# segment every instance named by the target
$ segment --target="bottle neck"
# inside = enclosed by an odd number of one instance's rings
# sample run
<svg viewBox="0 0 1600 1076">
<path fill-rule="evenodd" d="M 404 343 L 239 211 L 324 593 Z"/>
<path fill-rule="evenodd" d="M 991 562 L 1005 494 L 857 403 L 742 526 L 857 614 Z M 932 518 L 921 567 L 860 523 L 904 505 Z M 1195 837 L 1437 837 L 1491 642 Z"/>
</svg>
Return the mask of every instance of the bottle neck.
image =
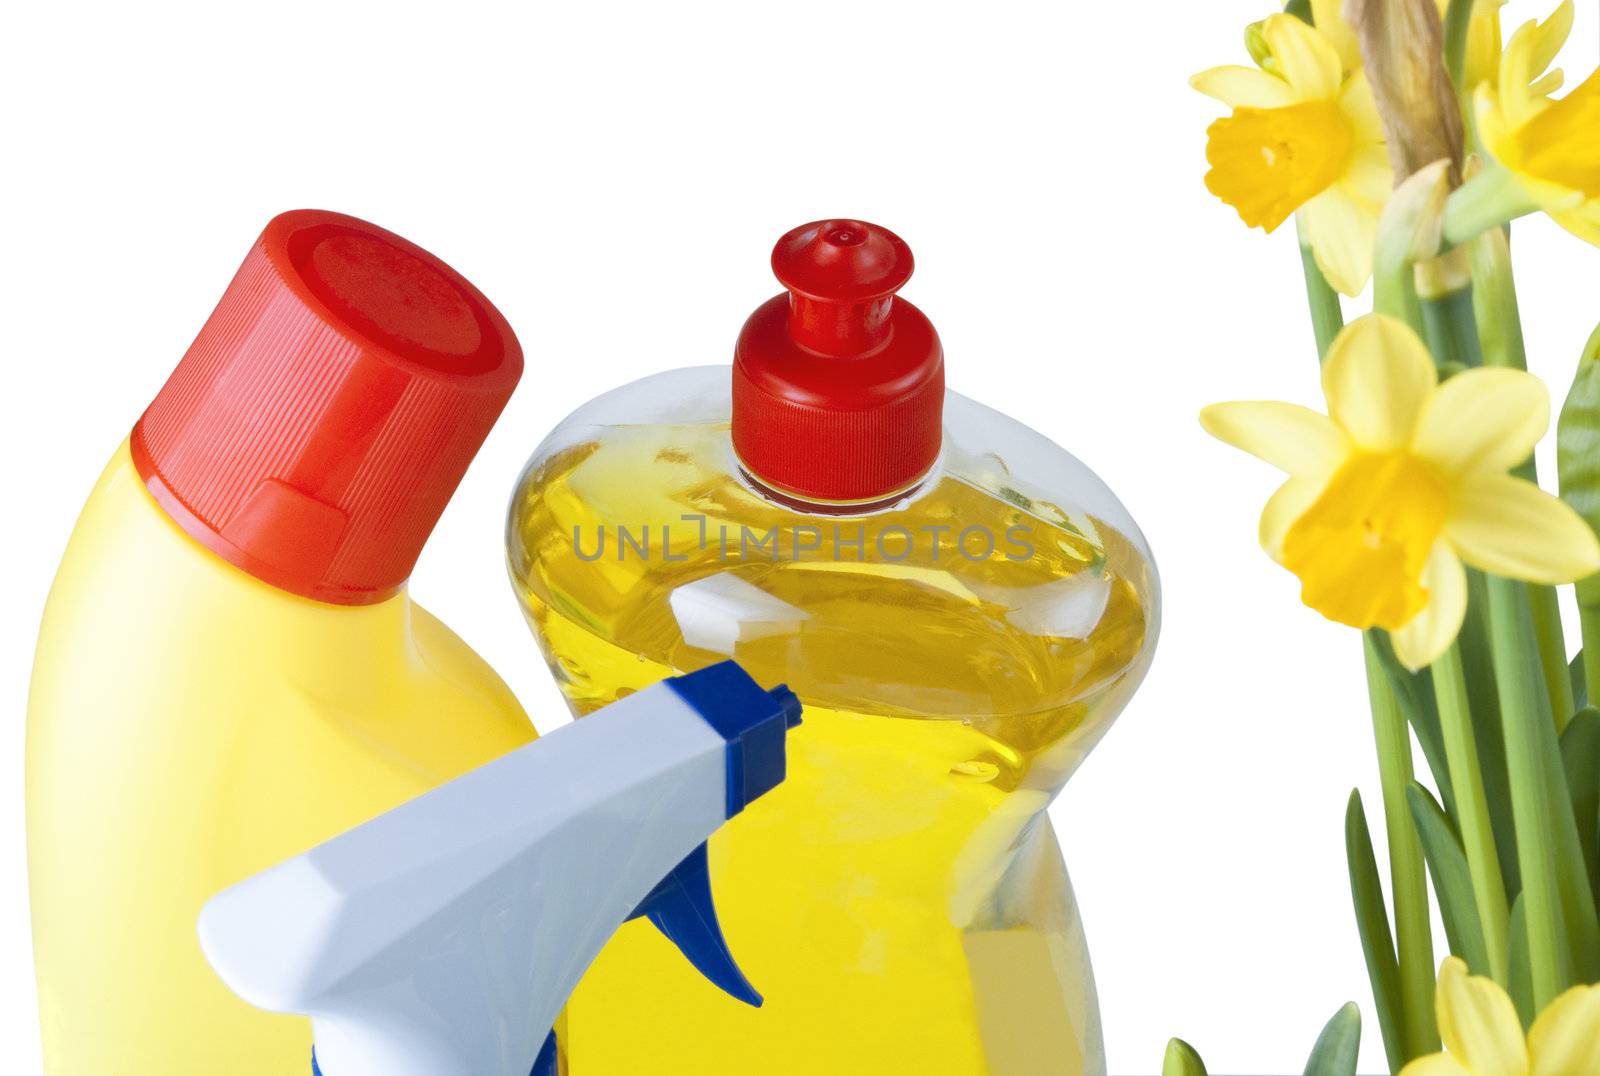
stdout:
<svg viewBox="0 0 1600 1076">
<path fill-rule="evenodd" d="M 909 486 L 882 497 L 863 501 L 849 501 L 845 502 L 817 500 L 777 489 L 766 483 L 741 462 L 738 467 L 740 475 L 749 486 L 762 497 L 786 508 L 809 515 L 844 517 L 871 515 L 894 507 L 917 495 L 927 487 L 939 469 L 937 464 Z"/>
</svg>

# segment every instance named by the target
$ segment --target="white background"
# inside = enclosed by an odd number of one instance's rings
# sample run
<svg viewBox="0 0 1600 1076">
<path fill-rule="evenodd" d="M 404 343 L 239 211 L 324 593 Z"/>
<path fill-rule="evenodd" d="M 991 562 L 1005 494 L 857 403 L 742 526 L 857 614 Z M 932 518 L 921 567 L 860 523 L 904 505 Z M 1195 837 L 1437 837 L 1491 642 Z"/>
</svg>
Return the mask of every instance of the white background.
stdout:
<svg viewBox="0 0 1600 1076">
<path fill-rule="evenodd" d="M 503 505 L 525 456 L 563 414 L 603 390 L 665 367 L 725 361 L 745 314 L 777 289 L 765 259 L 780 232 L 818 216 L 854 215 L 893 227 L 915 247 L 919 269 L 906 292 L 940 327 L 951 386 L 1053 436 L 1105 477 L 1141 523 L 1160 560 L 1168 604 L 1160 652 L 1147 685 L 1054 807 L 1097 965 L 1112 1072 L 1156 1072 L 1168 1035 L 1191 1038 L 1216 1072 L 1298 1072 L 1319 1025 L 1344 1000 L 1369 998 L 1349 906 L 1341 839 L 1345 796 L 1357 784 L 1376 812 L 1376 776 L 1355 636 L 1297 605 L 1295 582 L 1255 549 L 1255 517 L 1276 476 L 1201 434 L 1194 414 L 1205 402 L 1244 396 L 1320 403 L 1292 227 L 1263 239 L 1202 188 L 1204 130 L 1218 109 L 1184 85 L 1191 71 L 1244 58 L 1240 31 L 1271 3 L 810 3 L 484 5 L 480 4 L 251 4 L 16 5 L 9 14 L 0 69 L 3 122 L 3 446 L 7 489 L 0 680 L 10 717 L 0 742 L 0 1034 L 13 1072 L 39 1071 L 23 855 L 22 747 L 27 667 L 47 586 L 78 509 L 101 466 L 191 340 L 261 226 L 278 210 L 307 206 L 350 211 L 416 239 L 469 275 L 516 325 L 529 359 L 525 380 L 422 557 L 413 590 L 505 674 L 545 730 L 565 715 L 505 581 L 500 539 Z M 1600 254 L 1539 219 L 1517 227 L 1517 261 L 1533 366 L 1561 392 L 1600 307 Z M 1574 83 L 1596 65 L 1596 4 L 1584 0 L 1565 62 Z M 1371 1020 L 1363 1071 L 1383 1067 Z M 1513 0 L 1507 26 L 1546 8 Z"/>
</svg>

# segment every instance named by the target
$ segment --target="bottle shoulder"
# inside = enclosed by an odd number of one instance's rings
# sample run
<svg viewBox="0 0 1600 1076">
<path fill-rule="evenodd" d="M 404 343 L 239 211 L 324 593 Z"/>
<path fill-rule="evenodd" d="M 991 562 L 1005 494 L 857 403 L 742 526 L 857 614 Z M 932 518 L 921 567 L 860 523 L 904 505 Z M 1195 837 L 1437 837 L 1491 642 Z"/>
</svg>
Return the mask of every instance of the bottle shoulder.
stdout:
<svg viewBox="0 0 1600 1076">
<path fill-rule="evenodd" d="M 729 442 L 725 368 L 707 367 L 661 374 L 599 398 L 563 422 L 531 460 L 514 498 L 507 529 L 509 567 L 526 609 L 560 658 L 548 618 L 670 668 L 686 668 L 728 655 L 792 681 L 815 678 L 814 692 L 917 700 L 907 710 L 943 716 L 1066 704 L 1140 675 L 1155 637 L 1159 599 L 1154 563 L 1132 519 L 1098 477 L 1058 446 L 1021 424 L 954 393 L 947 396 L 944 453 L 927 482 L 897 502 L 866 514 L 829 514 L 779 502 L 742 474 Z"/>
<path fill-rule="evenodd" d="M 1114 529 L 1135 545 L 1147 561 L 1152 559 L 1149 546 L 1129 512 L 1101 478 L 1064 447 L 1020 421 L 957 392 L 945 392 L 943 449 L 936 470 L 1030 510 L 1057 517 L 1089 516 Z M 520 485 L 525 490 L 534 471 L 548 470 L 553 457 L 589 452 L 613 439 L 627 439 L 639 427 L 719 427 L 730 422 L 731 385 L 727 366 L 708 365 L 675 369 L 642 378 L 596 397 L 570 413 L 543 441 L 531 456 Z M 738 463 L 728 452 L 729 466 L 736 471 Z M 797 517 L 812 514 L 796 509 Z"/>
<path fill-rule="evenodd" d="M 495 726 L 521 714 L 502 680 L 453 631 L 413 603 L 407 591 L 370 605 L 340 606 L 305 598 L 266 584 L 213 554 L 172 521 L 146 491 L 124 442 L 102 473 L 74 529 L 51 589 L 42 623 L 33 676 L 35 700 L 84 695 L 97 699 L 93 709 L 110 721 L 112 711 L 182 707 L 207 721 L 228 722 L 260 709 L 288 706 L 324 707 L 341 720 L 370 709 L 376 722 L 396 724 L 400 712 L 436 721 L 440 705 Z"/>
</svg>

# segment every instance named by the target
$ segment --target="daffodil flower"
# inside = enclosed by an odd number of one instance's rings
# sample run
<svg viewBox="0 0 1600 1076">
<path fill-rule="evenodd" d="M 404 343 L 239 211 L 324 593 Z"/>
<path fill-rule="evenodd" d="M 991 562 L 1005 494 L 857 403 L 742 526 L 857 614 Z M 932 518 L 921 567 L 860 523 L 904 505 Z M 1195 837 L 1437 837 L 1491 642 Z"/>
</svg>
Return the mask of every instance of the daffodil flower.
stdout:
<svg viewBox="0 0 1600 1076">
<path fill-rule="evenodd" d="M 1369 315 L 1349 324 L 1332 343 L 1321 376 L 1330 415 L 1285 402 L 1238 402 L 1213 405 L 1202 412 L 1201 423 L 1213 435 L 1282 469 L 1291 477 L 1268 501 L 1260 521 L 1260 541 L 1267 553 L 1301 579 L 1303 602 L 1340 624 L 1389 630 L 1398 658 L 1412 670 L 1428 665 L 1447 649 L 1459 631 L 1468 601 L 1463 562 L 1503 576 L 1549 584 L 1572 582 L 1600 569 L 1600 540 L 1575 511 L 1532 483 L 1505 473 L 1528 458 L 1549 424 L 1549 397 L 1541 380 L 1525 371 L 1502 368 L 1470 369 L 1440 384 L 1427 349 L 1407 324 L 1382 315 Z"/>
<path fill-rule="evenodd" d="M 1600 986 L 1577 986 L 1560 995 L 1545 1008 L 1525 1037 L 1511 998 L 1492 979 L 1468 975 L 1466 963 L 1452 956 L 1441 966 L 1435 1000 L 1437 1020 L 1445 1051 L 1413 1060 L 1402 1069 L 1401 1076 L 1593 1076 L 1600 1071 Z"/>
<path fill-rule="evenodd" d="M 1458 209 L 1472 209 L 1473 226 L 1500 222 L 1527 211 L 1542 210 L 1565 229 L 1593 244 L 1600 245 L 1600 93 L 1600 70 L 1559 100 L 1547 96 L 1562 84 L 1559 69 L 1544 74 L 1569 34 L 1573 15 L 1571 0 L 1566 1 L 1543 23 L 1529 21 L 1515 32 L 1504 53 L 1496 78 L 1477 85 L 1474 104 L 1479 141 L 1494 163 L 1464 188 Z M 1447 217 L 1447 234 L 1473 231 L 1472 227 L 1453 229 Z"/>
<path fill-rule="evenodd" d="M 1249 225 L 1271 232 L 1297 211 L 1319 268 L 1332 286 L 1346 295 L 1359 295 L 1370 276 L 1377 219 L 1392 186 L 1392 172 L 1384 144 L 1381 123 L 1360 63 L 1355 37 L 1338 13 L 1337 0 L 1318 0 L 1313 7 L 1318 29 L 1289 14 L 1270 15 L 1261 25 L 1261 38 L 1267 51 L 1263 68 L 1236 65 L 1213 68 L 1192 77 L 1196 89 L 1231 106 L 1232 114 L 1213 123 L 1208 131 L 1206 186 Z"/>
</svg>

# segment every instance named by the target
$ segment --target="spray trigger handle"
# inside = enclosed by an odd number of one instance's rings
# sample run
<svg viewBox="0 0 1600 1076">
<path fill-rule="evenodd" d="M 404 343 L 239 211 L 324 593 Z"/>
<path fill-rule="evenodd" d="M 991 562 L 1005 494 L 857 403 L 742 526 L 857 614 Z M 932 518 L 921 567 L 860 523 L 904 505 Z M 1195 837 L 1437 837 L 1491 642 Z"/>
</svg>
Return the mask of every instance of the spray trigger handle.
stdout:
<svg viewBox="0 0 1600 1076">
<path fill-rule="evenodd" d="M 709 878 L 707 845 L 702 843 L 652 889 L 629 918 L 647 917 L 683 954 L 700 973 L 731 996 L 754 1007 L 762 1006 L 763 999 L 737 965 L 721 930 L 713 903 Z"/>
</svg>

